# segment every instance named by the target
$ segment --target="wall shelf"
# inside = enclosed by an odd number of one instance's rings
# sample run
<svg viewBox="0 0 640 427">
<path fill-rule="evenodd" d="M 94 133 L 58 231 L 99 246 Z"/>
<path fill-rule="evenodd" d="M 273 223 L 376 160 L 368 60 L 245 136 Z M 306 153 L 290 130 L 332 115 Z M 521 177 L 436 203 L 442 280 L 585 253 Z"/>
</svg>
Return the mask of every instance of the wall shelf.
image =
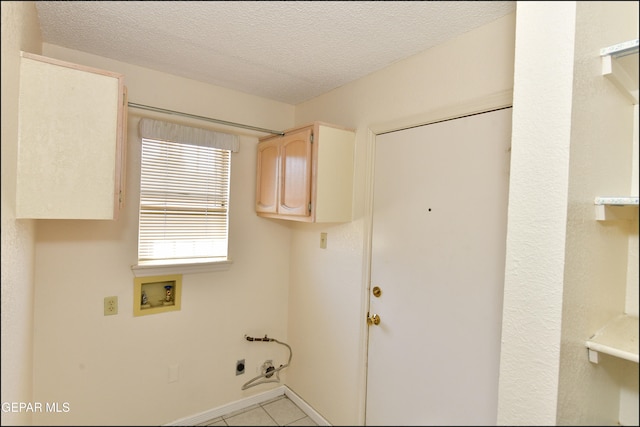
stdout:
<svg viewBox="0 0 640 427">
<path fill-rule="evenodd" d="M 596 210 L 595 216 L 596 220 L 600 221 L 638 218 L 638 197 L 596 197 L 594 202 Z"/>
<path fill-rule="evenodd" d="M 639 317 L 623 314 L 615 318 L 595 333 L 586 343 L 589 353 L 589 361 L 593 363 L 598 363 L 598 353 L 603 353 L 634 362 L 639 364 L 639 345 L 638 341 L 639 331 Z"/>
<path fill-rule="evenodd" d="M 634 104 L 638 104 L 638 63 L 639 39 L 631 40 L 601 49 L 600 53 L 602 60 L 602 74 L 613 82 L 629 100 Z"/>
</svg>

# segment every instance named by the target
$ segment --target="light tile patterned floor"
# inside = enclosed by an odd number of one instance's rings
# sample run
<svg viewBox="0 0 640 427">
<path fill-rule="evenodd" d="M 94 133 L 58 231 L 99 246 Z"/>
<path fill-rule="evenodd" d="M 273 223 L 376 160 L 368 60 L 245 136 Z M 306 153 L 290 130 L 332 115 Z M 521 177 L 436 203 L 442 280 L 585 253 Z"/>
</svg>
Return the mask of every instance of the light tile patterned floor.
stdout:
<svg viewBox="0 0 640 427">
<path fill-rule="evenodd" d="M 256 405 L 252 405 L 242 410 L 236 411 L 199 424 L 201 426 L 316 426 L 317 424 L 310 418 L 296 405 L 288 398 L 283 395 Z"/>
</svg>

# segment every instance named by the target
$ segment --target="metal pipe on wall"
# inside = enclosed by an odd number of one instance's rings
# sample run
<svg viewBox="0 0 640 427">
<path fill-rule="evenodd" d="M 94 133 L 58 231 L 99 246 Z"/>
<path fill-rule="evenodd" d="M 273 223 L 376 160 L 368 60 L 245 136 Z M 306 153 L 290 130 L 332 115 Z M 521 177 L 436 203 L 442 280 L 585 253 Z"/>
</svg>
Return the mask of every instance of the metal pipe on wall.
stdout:
<svg viewBox="0 0 640 427">
<path fill-rule="evenodd" d="M 168 114 L 181 116 L 225 125 L 235 127 L 256 131 L 279 135 L 284 135 L 284 132 L 257 127 L 243 124 L 236 123 L 208 117 L 195 115 L 156 107 L 139 104 L 128 102 L 128 107 L 139 109 Z"/>
</svg>

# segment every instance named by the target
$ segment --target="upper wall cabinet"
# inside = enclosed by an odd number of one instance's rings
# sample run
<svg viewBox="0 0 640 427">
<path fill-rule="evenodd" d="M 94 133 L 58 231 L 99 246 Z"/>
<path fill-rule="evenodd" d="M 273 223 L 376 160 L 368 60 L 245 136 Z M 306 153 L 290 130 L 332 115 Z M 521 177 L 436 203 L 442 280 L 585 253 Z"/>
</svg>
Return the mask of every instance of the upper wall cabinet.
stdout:
<svg viewBox="0 0 640 427">
<path fill-rule="evenodd" d="M 352 220 L 352 209 L 355 133 L 351 130 L 320 122 L 314 123 L 285 131 L 283 136 L 271 136 L 260 139 L 257 150 L 256 212 L 259 216 L 305 222 L 348 222 Z"/>
<path fill-rule="evenodd" d="M 124 201 L 124 186 L 127 103 L 123 75 L 22 52 L 20 74 L 19 105 L 19 140 L 17 166 L 16 217 L 39 219 L 116 219 Z"/>
</svg>

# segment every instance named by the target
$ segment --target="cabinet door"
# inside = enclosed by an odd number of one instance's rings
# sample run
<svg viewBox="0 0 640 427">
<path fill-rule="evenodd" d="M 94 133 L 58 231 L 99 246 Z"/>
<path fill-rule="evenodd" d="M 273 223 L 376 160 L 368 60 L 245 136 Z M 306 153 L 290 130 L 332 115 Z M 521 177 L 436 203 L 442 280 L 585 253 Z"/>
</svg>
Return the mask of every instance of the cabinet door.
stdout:
<svg viewBox="0 0 640 427">
<path fill-rule="evenodd" d="M 19 138 L 16 197 L 16 218 L 69 219 L 117 219 L 121 203 L 121 188 L 124 170 L 123 162 L 125 113 L 123 75 L 31 54 L 22 53 L 19 98 Z"/>
<path fill-rule="evenodd" d="M 274 137 L 274 138 L 262 141 L 258 144 L 257 155 L 257 171 L 256 194 L 256 212 L 267 213 L 277 213 L 278 201 L 279 155 L 280 137 Z"/>
<path fill-rule="evenodd" d="M 280 191 L 278 213 L 282 215 L 299 216 L 310 216 L 311 191 L 312 149 L 311 138 L 312 128 L 306 128 L 282 137 L 280 151 Z"/>
</svg>

